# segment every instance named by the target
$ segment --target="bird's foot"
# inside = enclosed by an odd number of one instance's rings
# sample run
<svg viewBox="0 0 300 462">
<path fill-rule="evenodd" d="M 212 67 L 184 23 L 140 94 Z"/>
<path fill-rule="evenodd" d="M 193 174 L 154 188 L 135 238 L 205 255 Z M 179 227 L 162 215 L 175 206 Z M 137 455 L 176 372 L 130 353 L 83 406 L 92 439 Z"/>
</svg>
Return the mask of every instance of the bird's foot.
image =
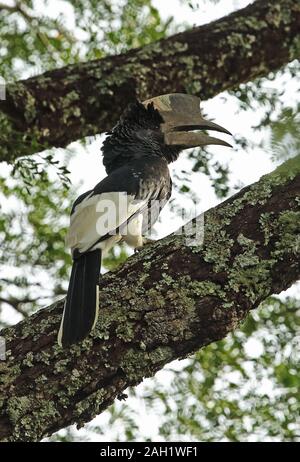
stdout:
<svg viewBox="0 0 300 462">
<path fill-rule="evenodd" d="M 143 237 L 143 243 L 142 245 L 137 247 L 134 249 L 134 253 L 137 253 L 143 249 L 144 247 L 149 245 L 155 242 L 155 240 L 145 237 Z"/>
</svg>

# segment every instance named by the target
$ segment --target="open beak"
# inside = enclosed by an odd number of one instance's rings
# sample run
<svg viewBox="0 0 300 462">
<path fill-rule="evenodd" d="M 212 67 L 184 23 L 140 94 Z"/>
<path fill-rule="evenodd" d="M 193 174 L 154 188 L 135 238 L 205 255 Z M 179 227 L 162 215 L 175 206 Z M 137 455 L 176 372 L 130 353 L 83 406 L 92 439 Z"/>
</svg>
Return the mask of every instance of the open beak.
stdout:
<svg viewBox="0 0 300 462">
<path fill-rule="evenodd" d="M 189 148 L 208 145 L 220 145 L 232 147 L 229 143 L 220 139 L 208 135 L 203 133 L 199 133 L 199 130 L 211 130 L 220 132 L 231 135 L 229 131 L 217 124 L 206 120 L 202 116 L 200 110 L 200 99 L 195 96 L 184 94 L 175 93 L 159 96 L 142 102 L 146 107 L 152 103 L 155 109 L 159 111 L 164 121 L 161 125 L 161 131 L 164 133 L 165 143 L 171 145 L 183 146 L 185 148 Z"/>
</svg>

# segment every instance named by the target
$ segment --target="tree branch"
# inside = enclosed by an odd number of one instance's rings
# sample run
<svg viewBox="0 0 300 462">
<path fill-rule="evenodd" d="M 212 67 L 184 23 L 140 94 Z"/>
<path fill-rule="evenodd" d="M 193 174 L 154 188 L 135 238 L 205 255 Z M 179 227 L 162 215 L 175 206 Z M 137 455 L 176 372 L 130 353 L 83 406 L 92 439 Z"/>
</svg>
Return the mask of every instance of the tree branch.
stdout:
<svg viewBox="0 0 300 462">
<path fill-rule="evenodd" d="M 116 122 L 125 106 L 137 96 L 141 99 L 160 94 L 174 92 L 186 92 L 200 95 L 202 99 L 210 98 L 222 91 L 233 88 L 242 83 L 276 70 L 299 56 L 300 5 L 298 0 L 258 0 L 247 7 L 212 23 L 183 32 L 144 47 L 132 50 L 127 53 L 85 63 L 65 67 L 7 86 L 7 101 L 0 101 L 0 121 L 1 125 L 0 142 L 0 159 L 10 161 L 20 156 L 41 151 L 47 147 L 63 147 L 75 140 L 109 130 Z"/>
<path fill-rule="evenodd" d="M 0 363 L 0 439 L 7 441 L 35 441 L 75 422 L 81 426 L 108 407 L 127 387 L 138 384 L 146 377 L 152 376 L 168 362 L 188 355 L 208 344 L 224 337 L 244 320 L 249 310 L 257 307 L 262 300 L 289 287 L 300 275 L 299 255 L 300 251 L 300 155 L 223 203 L 205 213 L 204 239 L 192 247 L 187 244 L 187 236 L 174 234 L 157 242 L 133 256 L 119 270 L 103 275 L 100 280 L 100 318 L 93 334 L 82 343 L 63 351 L 56 343 L 57 332 L 62 314 L 63 300 L 41 310 L 26 320 L 2 331 L 7 347 L 7 359 Z M 199 219 L 192 222 L 194 227 L 199 223 Z"/>
</svg>

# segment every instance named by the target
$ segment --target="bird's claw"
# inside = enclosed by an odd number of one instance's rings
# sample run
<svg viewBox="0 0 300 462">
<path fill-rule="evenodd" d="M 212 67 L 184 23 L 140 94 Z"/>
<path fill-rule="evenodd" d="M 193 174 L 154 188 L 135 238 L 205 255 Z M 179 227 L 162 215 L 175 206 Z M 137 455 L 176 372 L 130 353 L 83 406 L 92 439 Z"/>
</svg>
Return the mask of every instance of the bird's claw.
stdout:
<svg viewBox="0 0 300 462">
<path fill-rule="evenodd" d="M 143 238 L 143 242 L 142 246 L 137 247 L 134 249 L 134 253 L 138 253 L 140 251 L 146 246 L 147 246 L 155 242 L 155 240 L 144 237 Z"/>
</svg>

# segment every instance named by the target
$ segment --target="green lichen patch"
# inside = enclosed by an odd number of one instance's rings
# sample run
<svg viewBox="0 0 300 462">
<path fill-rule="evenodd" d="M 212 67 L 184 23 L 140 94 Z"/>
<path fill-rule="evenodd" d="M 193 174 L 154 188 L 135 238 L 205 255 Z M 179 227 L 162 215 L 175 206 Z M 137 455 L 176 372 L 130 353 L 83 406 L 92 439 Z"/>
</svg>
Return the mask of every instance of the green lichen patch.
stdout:
<svg viewBox="0 0 300 462">
<path fill-rule="evenodd" d="M 226 293 L 222 287 L 218 284 L 214 282 L 210 281 L 193 281 L 189 284 L 189 288 L 196 296 L 201 297 L 206 297 L 213 296 L 217 297 L 221 299 L 226 299 Z"/>
<path fill-rule="evenodd" d="M 10 438 L 10 441 L 38 441 L 44 433 L 45 429 L 55 419 L 60 416 L 53 401 L 29 398 L 28 396 L 12 397 L 8 400 L 7 409 L 7 413 L 10 420 L 13 425 L 13 433 Z"/>
<path fill-rule="evenodd" d="M 214 271 L 217 272 L 221 271 L 227 268 L 226 267 L 231 255 L 231 249 L 234 243 L 233 240 L 225 229 L 224 223 L 217 214 L 208 214 L 205 224 L 204 245 L 200 250 L 202 252 L 204 260 L 209 263 L 213 263 Z"/>
<path fill-rule="evenodd" d="M 278 218 L 278 227 L 280 235 L 280 239 L 275 244 L 276 249 L 273 253 L 274 256 L 278 258 L 283 258 L 286 253 L 291 253 L 295 255 L 298 255 L 300 251 L 300 211 L 285 211 L 281 212 Z"/>
<path fill-rule="evenodd" d="M 275 214 L 272 212 L 265 212 L 267 213 L 262 213 L 259 220 L 260 228 L 263 233 L 264 237 L 264 245 L 268 245 L 269 242 L 273 235 L 276 228 Z"/>
<path fill-rule="evenodd" d="M 144 349 L 140 349 L 130 348 L 126 353 L 122 359 L 120 366 L 128 379 L 130 383 L 137 383 L 145 377 L 153 376 L 156 371 L 157 370 L 173 358 L 173 351 L 170 347 L 166 346 L 160 346 L 149 352 L 145 351 Z"/>
</svg>

